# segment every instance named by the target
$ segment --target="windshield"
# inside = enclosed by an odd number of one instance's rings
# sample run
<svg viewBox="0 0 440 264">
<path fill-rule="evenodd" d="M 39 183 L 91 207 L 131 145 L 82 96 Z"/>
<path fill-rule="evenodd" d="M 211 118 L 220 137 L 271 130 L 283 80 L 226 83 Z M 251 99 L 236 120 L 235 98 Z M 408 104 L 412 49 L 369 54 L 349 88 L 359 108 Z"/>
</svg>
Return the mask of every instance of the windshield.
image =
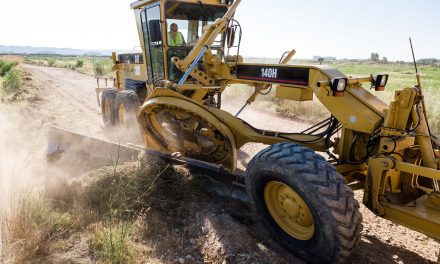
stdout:
<svg viewBox="0 0 440 264">
<path fill-rule="evenodd" d="M 191 3 L 173 2 L 169 2 L 165 4 L 167 28 L 168 29 L 167 42 L 169 46 L 193 46 L 203 33 L 203 27 L 212 23 L 217 19 L 223 17 L 227 10 L 227 7 L 208 5 L 204 5 Z M 213 46 L 221 46 L 222 40 L 222 36 L 218 36 Z"/>
</svg>

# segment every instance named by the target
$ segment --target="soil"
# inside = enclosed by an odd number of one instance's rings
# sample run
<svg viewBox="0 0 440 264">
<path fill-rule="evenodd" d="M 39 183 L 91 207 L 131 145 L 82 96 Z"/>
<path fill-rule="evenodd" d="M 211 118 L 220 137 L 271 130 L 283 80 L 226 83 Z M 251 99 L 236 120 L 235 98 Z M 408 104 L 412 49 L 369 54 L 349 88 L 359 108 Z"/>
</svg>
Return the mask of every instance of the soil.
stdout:
<svg viewBox="0 0 440 264">
<path fill-rule="evenodd" d="M 194 204 L 187 205 L 199 209 L 197 213 L 180 216 L 180 224 L 175 228 L 168 219 L 144 219 L 145 221 L 162 222 L 171 232 L 147 241 L 140 241 L 144 248 L 144 255 L 151 254 L 151 258 L 145 259 L 148 263 L 169 263 L 182 258 L 185 263 L 212 263 L 304 263 L 278 245 L 267 231 L 251 205 L 209 196 L 209 201 L 202 194 L 201 198 L 194 197 Z M 84 134 L 112 140 L 117 136 L 117 132 L 104 132 L 100 109 L 97 104 L 95 91 L 96 79 L 71 70 L 23 65 L 22 69 L 26 72 L 26 104 L 17 104 L 13 111 L 21 113 L 25 123 L 33 127 L 53 125 Z M 364 227 L 361 240 L 354 250 L 348 262 L 353 263 L 433 263 L 438 259 L 439 244 L 428 236 L 375 216 L 361 204 Z M 290 132 L 304 130 L 307 126 L 289 119 L 280 117 L 270 110 L 262 112 L 250 107 L 239 116 L 259 128 L 278 130 L 286 130 Z M 88 254 L 86 241 L 82 233 L 77 233 L 69 238 L 71 249 L 64 252 L 54 252 L 47 262 L 84 263 L 93 263 L 93 259 Z M 266 146 L 259 144 L 247 144 L 242 149 L 240 156 L 240 166 L 244 167 L 253 155 Z M 46 141 L 44 133 L 27 135 L 36 138 L 43 146 Z M 241 106 L 227 104 L 223 107 L 234 114 Z M 354 195 L 361 202 L 363 193 L 357 190 Z M 11 141 L 17 135 L 9 134 L 5 138 L 11 137 Z M 178 249 L 172 246 L 177 244 L 183 247 Z M 172 215 L 160 217 L 177 217 Z M 164 240 L 170 243 L 160 243 Z"/>
</svg>

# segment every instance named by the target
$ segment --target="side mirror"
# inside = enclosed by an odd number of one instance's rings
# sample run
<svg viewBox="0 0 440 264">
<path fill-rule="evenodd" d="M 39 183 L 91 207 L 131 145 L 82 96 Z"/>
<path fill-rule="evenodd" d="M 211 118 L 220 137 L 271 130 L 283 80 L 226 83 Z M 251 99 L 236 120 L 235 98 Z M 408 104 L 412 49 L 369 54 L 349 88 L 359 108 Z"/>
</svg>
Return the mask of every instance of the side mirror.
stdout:
<svg viewBox="0 0 440 264">
<path fill-rule="evenodd" d="M 157 42 L 162 41 L 161 29 L 161 25 L 160 20 L 150 20 L 148 24 L 150 42 Z"/>
<path fill-rule="evenodd" d="M 236 31 L 236 27 L 232 26 L 234 27 L 228 27 L 226 31 L 226 37 L 227 43 L 227 47 L 230 48 L 233 46 L 234 46 L 235 37 Z"/>
</svg>

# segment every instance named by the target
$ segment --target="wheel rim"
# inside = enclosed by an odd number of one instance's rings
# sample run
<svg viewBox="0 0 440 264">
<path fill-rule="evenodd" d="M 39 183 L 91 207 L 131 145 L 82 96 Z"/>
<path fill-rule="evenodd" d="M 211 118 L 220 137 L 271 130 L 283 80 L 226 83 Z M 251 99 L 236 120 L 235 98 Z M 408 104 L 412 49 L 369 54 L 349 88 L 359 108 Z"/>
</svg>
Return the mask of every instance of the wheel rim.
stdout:
<svg viewBox="0 0 440 264">
<path fill-rule="evenodd" d="M 125 107 L 121 104 L 120 106 L 119 104 L 118 111 L 118 119 L 119 127 L 124 128 L 126 128 L 126 114 Z"/>
<path fill-rule="evenodd" d="M 264 195 L 265 203 L 272 217 L 281 229 L 291 236 L 299 240 L 308 240 L 312 238 L 315 232 L 315 227 L 313 217 L 308 206 L 299 194 L 286 184 L 276 181 L 271 181 L 264 187 Z"/>
<path fill-rule="evenodd" d="M 110 100 L 107 98 L 106 97 L 104 104 L 104 108 L 105 118 L 107 121 L 111 121 L 111 113 Z"/>
</svg>

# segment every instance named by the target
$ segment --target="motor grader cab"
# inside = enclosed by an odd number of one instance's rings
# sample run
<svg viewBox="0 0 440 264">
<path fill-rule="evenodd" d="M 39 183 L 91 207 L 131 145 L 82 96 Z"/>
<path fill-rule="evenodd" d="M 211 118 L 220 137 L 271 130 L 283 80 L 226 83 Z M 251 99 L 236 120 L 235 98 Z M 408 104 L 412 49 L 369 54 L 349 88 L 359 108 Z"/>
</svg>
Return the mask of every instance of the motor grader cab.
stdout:
<svg viewBox="0 0 440 264">
<path fill-rule="evenodd" d="M 389 75 L 381 74 L 352 79 L 334 68 L 320 65 L 292 65 L 288 63 L 295 51 L 285 53 L 278 64 L 245 64 L 239 54 L 241 29 L 234 16 L 240 1 L 208 0 L 201 1 L 191 0 L 141 0 L 130 5 L 135 13 L 144 62 L 146 97 L 136 109 L 138 122 L 143 135 L 146 151 L 168 155 L 170 161 L 180 156 L 188 164 L 209 169 L 232 179 L 232 184 L 246 189 L 267 227 L 281 244 L 302 258 L 315 263 L 339 262 L 348 257 L 360 235 L 362 218 L 358 202 L 354 199 L 353 190 L 364 189 L 363 203 L 375 214 L 426 234 L 440 240 L 440 151 L 435 136 L 430 132 L 420 80 L 415 86 L 396 90 L 394 100 L 387 105 L 373 94 L 384 90 Z M 289 133 L 259 129 L 231 114 L 221 109 L 221 94 L 229 86 L 237 83 L 246 84 L 255 90 L 245 105 L 252 103 L 256 97 L 266 94 L 273 88 L 277 97 L 296 101 L 319 100 L 329 111 L 329 117 L 302 132 Z M 237 169 L 237 150 L 250 141 L 270 145 L 252 158 L 244 173 Z M 176 23 L 188 45 L 171 46 L 167 40 L 170 23 Z"/>
<path fill-rule="evenodd" d="M 112 54 L 113 66 L 116 78 L 114 87 L 98 87 L 97 92 L 98 102 L 102 109 L 103 122 L 106 127 L 117 125 L 121 128 L 133 127 L 135 122 L 133 117 L 139 104 L 135 98 L 142 102 L 146 99 L 147 94 L 151 93 L 158 82 L 168 80 L 176 82 L 184 75 L 172 62 L 172 58 L 184 59 L 189 54 L 195 44 L 203 33 L 204 27 L 213 23 L 217 19 L 222 18 L 228 9 L 228 4 L 217 1 L 206 1 L 206 3 L 199 3 L 195 1 L 167 1 L 162 4 L 158 1 L 148 1 L 148 4 L 142 2 L 142 9 L 134 8 L 142 49 L 142 53 Z M 211 47 L 212 51 L 220 56 L 224 56 L 225 34 L 218 36 Z M 206 93 L 193 90 L 185 91 L 186 97 L 207 100 L 211 103 L 215 102 L 211 94 L 207 97 Z M 170 28 L 174 23 L 177 27 L 185 42 L 177 45 L 170 38 Z M 192 77 L 186 83 L 195 83 Z M 102 93 L 101 102 L 99 100 L 99 93 Z"/>
</svg>

